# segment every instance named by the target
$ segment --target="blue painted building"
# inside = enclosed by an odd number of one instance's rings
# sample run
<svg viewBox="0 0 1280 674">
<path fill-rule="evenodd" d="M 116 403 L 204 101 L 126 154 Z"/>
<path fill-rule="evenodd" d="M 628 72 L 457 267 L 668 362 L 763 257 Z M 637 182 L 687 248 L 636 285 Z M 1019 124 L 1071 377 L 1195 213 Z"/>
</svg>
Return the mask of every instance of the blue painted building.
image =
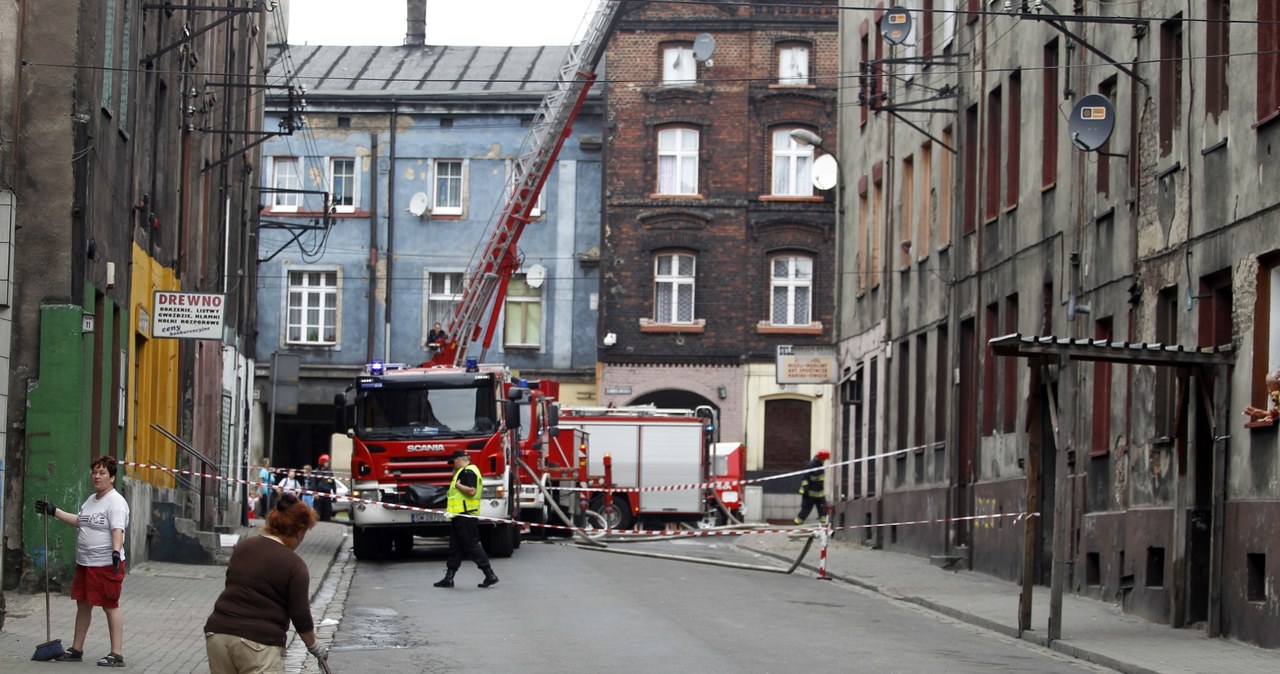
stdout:
<svg viewBox="0 0 1280 674">
<path fill-rule="evenodd" d="M 395 47 L 303 46 L 276 47 L 268 74 L 266 129 L 299 126 L 294 133 L 266 141 L 259 173 L 260 197 L 257 388 L 263 410 L 271 398 L 270 364 L 274 353 L 298 356 L 297 414 L 277 406 L 273 453 L 277 467 L 310 464 L 329 447 L 333 399 L 371 359 L 415 364 L 430 358 L 429 333 L 437 321 L 446 327 L 464 278 L 489 235 L 509 188 L 513 162 L 521 151 L 538 104 L 556 80 L 566 47 L 469 47 L 418 45 Z M 563 398 L 578 405 L 595 403 L 596 330 L 602 177 L 601 113 L 597 95 L 590 97 L 548 177 L 536 212 L 519 245 L 524 262 L 513 279 L 489 349 L 474 344 L 468 353 L 488 362 L 504 362 L 527 377 L 561 380 Z M 261 456 L 269 452 L 271 415 L 265 414 L 252 439 Z"/>
</svg>

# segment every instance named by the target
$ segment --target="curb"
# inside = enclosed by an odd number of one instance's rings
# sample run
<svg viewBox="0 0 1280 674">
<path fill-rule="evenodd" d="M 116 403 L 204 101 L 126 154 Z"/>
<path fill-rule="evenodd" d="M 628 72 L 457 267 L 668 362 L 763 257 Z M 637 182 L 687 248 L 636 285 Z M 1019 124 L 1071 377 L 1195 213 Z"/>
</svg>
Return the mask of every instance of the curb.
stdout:
<svg viewBox="0 0 1280 674">
<path fill-rule="evenodd" d="M 1029 630 L 1019 634 L 1017 629 L 919 596 L 903 596 L 892 594 L 876 584 L 832 573 L 828 570 L 825 575 L 827 579 L 873 592 L 891 600 L 912 604 L 939 614 L 971 625 L 1044 648 L 1072 658 L 1109 668 L 1125 674 L 1160 674 L 1160 672 L 1131 663 L 1121 661 L 1074 645 L 1061 639 L 1050 642 L 1045 635 Z M 738 543 L 744 549 L 782 561 L 789 562 L 794 561 L 781 554 Z M 801 563 L 799 567 L 817 574 L 818 568 L 811 564 Z"/>
</svg>

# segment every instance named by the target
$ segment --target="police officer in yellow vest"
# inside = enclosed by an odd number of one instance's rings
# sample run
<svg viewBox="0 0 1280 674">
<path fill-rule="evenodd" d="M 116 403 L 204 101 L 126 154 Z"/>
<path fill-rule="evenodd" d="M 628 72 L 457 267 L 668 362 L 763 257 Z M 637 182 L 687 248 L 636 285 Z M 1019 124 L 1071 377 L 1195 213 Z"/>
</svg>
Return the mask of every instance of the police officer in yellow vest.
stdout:
<svg viewBox="0 0 1280 674">
<path fill-rule="evenodd" d="M 807 518 L 811 510 L 816 508 L 820 523 L 826 524 L 827 520 L 827 504 L 825 496 L 825 472 L 824 463 L 830 456 L 830 452 L 825 448 L 819 450 L 811 461 L 803 469 L 810 472 L 805 473 L 800 489 L 802 499 L 801 510 L 793 522 L 797 525 L 802 525 Z"/>
<path fill-rule="evenodd" d="M 479 469 L 470 463 L 469 454 L 464 450 L 456 450 L 451 457 L 455 471 L 447 495 L 447 512 L 452 524 L 446 574 L 442 580 L 434 583 L 435 587 L 454 588 L 454 577 L 461 564 L 464 554 L 472 559 L 486 576 L 478 587 L 487 588 L 500 581 L 491 568 L 489 560 L 480 543 L 477 520 L 467 515 L 478 515 L 483 485 L 483 480 Z"/>
</svg>

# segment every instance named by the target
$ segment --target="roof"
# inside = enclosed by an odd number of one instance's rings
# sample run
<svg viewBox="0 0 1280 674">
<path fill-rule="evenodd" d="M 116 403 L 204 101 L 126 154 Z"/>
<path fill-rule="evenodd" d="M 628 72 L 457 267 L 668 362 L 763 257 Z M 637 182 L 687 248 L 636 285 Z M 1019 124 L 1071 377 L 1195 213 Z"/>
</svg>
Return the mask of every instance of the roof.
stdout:
<svg viewBox="0 0 1280 674">
<path fill-rule="evenodd" d="M 570 48 L 566 46 L 505 47 L 501 46 L 375 46 L 291 45 L 273 52 L 267 67 L 269 83 L 282 84 L 292 69 L 293 81 L 305 87 L 308 97 L 442 97 L 512 95 L 541 97 L 554 88 Z"/>
<path fill-rule="evenodd" d="M 996 355 L 1010 357 L 1059 357 L 1076 360 L 1106 362 L 1135 365 L 1141 364 L 1179 366 L 1227 364 L 1234 362 L 1235 355 L 1231 345 L 1211 347 L 1187 347 L 1180 345 L 1165 345 L 1157 343 L 1143 343 L 1094 339 L 1077 339 L 1048 336 L 1024 336 L 1017 333 L 990 339 L 989 344 Z"/>
</svg>

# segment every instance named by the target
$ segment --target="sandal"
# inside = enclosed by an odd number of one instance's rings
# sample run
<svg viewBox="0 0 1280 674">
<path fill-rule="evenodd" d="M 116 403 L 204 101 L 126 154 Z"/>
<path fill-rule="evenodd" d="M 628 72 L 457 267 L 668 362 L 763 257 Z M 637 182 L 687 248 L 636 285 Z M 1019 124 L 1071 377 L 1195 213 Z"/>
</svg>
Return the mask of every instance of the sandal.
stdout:
<svg viewBox="0 0 1280 674">
<path fill-rule="evenodd" d="M 97 661 L 97 666 L 112 667 L 126 667 L 125 662 L 122 655 L 115 653 L 110 653 Z"/>
<path fill-rule="evenodd" d="M 68 649 L 61 655 L 54 659 L 60 662 L 82 662 L 83 656 L 83 652 L 72 647 Z"/>
</svg>

